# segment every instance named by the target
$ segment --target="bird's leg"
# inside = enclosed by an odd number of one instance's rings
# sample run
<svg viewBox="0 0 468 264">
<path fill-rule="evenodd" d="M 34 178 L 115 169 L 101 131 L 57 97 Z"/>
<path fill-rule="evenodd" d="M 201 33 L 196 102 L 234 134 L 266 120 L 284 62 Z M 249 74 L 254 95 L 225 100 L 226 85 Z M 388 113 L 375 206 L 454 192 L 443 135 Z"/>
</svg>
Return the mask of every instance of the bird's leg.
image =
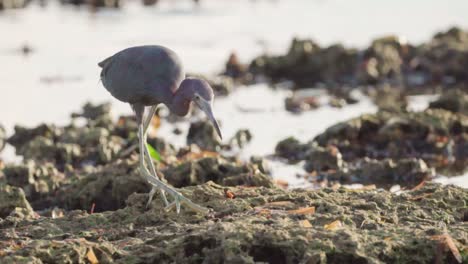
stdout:
<svg viewBox="0 0 468 264">
<path fill-rule="evenodd" d="M 151 106 L 150 110 L 143 124 L 144 126 L 144 132 L 143 132 L 145 147 L 144 151 L 147 159 L 148 159 L 149 166 L 151 171 L 154 176 L 159 178 L 157 173 L 156 172 L 152 159 L 149 153 L 148 147 L 146 143 L 147 130 L 154 114 L 156 112 L 157 106 Z M 146 206 L 148 209 L 150 205 L 157 188 L 156 186 L 153 186 L 149 194 L 149 198 Z M 160 192 L 161 197 L 167 207 L 169 204 L 164 190 L 161 189 Z"/>
<path fill-rule="evenodd" d="M 179 213 L 180 211 L 181 203 L 187 206 L 193 210 L 202 213 L 208 213 L 209 209 L 196 204 L 182 195 L 172 187 L 169 186 L 151 174 L 148 170 L 145 165 L 145 146 L 146 142 L 144 135 L 144 124 L 140 121 L 139 128 L 139 136 L 140 158 L 140 168 L 141 172 L 147 181 L 152 185 L 168 193 L 174 198 L 174 202 L 173 202 L 166 207 L 167 210 L 171 209 L 174 205 L 176 208 L 176 212 Z"/>
</svg>

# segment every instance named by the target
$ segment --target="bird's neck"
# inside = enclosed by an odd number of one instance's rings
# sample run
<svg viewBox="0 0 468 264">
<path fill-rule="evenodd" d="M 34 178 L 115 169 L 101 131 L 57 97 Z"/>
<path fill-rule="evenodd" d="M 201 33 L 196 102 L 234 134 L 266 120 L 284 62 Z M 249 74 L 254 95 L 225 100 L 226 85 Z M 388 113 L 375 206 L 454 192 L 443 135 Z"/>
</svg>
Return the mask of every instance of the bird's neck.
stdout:
<svg viewBox="0 0 468 264">
<path fill-rule="evenodd" d="M 182 82 L 178 89 L 174 92 L 171 103 L 168 106 L 171 112 L 179 116 L 185 116 L 189 112 L 191 103 L 192 96 L 192 91 L 190 86 L 186 85 L 187 84 L 186 82 Z"/>
</svg>

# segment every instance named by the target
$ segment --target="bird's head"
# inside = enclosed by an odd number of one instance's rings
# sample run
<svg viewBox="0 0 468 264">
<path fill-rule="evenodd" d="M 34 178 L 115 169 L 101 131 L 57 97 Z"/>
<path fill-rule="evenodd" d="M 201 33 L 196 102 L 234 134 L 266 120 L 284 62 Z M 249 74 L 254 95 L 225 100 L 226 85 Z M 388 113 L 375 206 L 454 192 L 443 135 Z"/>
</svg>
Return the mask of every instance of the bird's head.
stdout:
<svg viewBox="0 0 468 264">
<path fill-rule="evenodd" d="M 200 109 L 206 114 L 208 118 L 212 123 L 216 130 L 216 131 L 221 139 L 222 135 L 218 124 L 214 116 L 212 109 L 214 95 L 212 87 L 204 80 L 196 78 L 189 78 L 184 80 L 184 82 L 189 82 L 191 94 L 191 101 Z"/>
</svg>

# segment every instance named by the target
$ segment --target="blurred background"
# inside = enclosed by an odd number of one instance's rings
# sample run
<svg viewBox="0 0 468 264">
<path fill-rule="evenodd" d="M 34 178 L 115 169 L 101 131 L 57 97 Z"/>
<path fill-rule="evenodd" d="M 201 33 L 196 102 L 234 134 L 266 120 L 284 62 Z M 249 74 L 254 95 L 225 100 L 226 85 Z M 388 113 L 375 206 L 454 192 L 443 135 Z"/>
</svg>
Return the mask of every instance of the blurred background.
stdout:
<svg viewBox="0 0 468 264">
<path fill-rule="evenodd" d="M 400 111 L 422 111 L 448 90 L 462 91 L 456 98 L 466 98 L 468 75 L 467 0 L 359 1 L 337 0 L 151 0 L 136 1 L 106 0 L 40 0 L 0 0 L 0 123 L 9 137 L 13 134 L 15 124 L 33 128 L 41 123 L 68 124 L 71 112 L 77 112 L 87 102 L 94 104 L 111 102 L 113 118 L 132 113 L 129 106 L 114 99 L 100 84 L 98 62 L 120 50 L 134 45 L 155 44 L 167 46 L 179 54 L 188 74 L 202 74 L 213 84 L 217 94 L 214 110 L 226 139 L 225 144 L 240 130 L 247 129 L 251 138 L 248 143 L 239 147 L 235 154 L 246 160 L 253 156 L 269 157 L 272 176 L 292 186 L 305 186 L 311 182 L 298 174 L 304 175 L 303 163 L 296 163 L 276 145 L 283 139 L 294 136 L 300 143 L 310 141 L 331 126 L 367 113 L 372 114 L 379 110 Z M 468 181 L 465 173 L 467 153 L 465 123 L 459 121 L 463 136 L 450 137 L 441 149 L 448 160 L 454 155 L 460 160 L 454 173 L 437 172 L 437 179 L 467 187 Z M 185 146 L 191 119 L 177 122 L 163 120 L 156 134 L 177 147 Z M 8 162 L 20 159 L 8 144 L 0 156 Z M 420 153 L 412 156 L 426 157 Z"/>
</svg>

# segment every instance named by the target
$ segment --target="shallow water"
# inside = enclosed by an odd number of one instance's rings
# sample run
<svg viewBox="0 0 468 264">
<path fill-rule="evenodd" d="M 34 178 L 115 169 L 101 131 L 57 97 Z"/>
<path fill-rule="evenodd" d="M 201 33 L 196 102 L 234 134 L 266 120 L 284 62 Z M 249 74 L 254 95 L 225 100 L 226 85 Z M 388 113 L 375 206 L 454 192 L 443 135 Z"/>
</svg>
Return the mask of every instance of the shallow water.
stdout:
<svg viewBox="0 0 468 264">
<path fill-rule="evenodd" d="M 285 52 L 293 36 L 312 38 L 325 45 L 340 41 L 346 45 L 362 47 L 368 44 L 373 38 L 394 32 L 416 43 L 428 40 L 436 30 L 444 30 L 453 25 L 468 27 L 468 21 L 463 10 L 468 10 L 468 1 L 451 1 L 450 6 L 444 1 L 405 1 L 379 2 L 368 0 L 356 2 L 340 0 L 330 1 L 293 0 L 285 1 L 237 1 L 203 0 L 201 7 L 194 7 L 191 1 L 165 1 L 156 7 L 145 8 L 133 2 L 128 2 L 122 10 L 108 10 L 92 13 L 85 8 L 62 7 L 51 3 L 45 8 L 33 6 L 23 10 L 6 11 L 0 14 L 0 30 L 3 34 L 0 43 L 0 93 L 0 121 L 10 134 L 14 124 L 33 126 L 43 122 L 62 124 L 68 122 L 70 113 L 77 110 L 88 100 L 95 102 L 112 101 L 115 115 L 130 113 L 130 107 L 112 98 L 99 83 L 97 62 L 119 50 L 132 45 L 155 43 L 169 46 L 181 56 L 187 71 L 207 74 L 219 72 L 231 51 L 236 51 L 241 60 L 245 62 L 264 51 Z M 277 142 L 285 137 L 294 136 L 304 141 L 309 140 L 332 124 L 368 112 L 375 112 L 375 107 L 365 98 L 358 104 L 339 110 L 327 106 L 297 116 L 284 111 L 283 101 L 288 91 L 272 91 L 262 84 L 255 87 L 243 87 L 227 98 L 218 98 L 215 105 L 216 116 L 220 120 L 225 138 L 230 138 L 238 129 L 249 128 L 254 136 L 253 140 L 242 153 L 243 157 L 271 154 Z M 292 180 L 298 169 L 273 162 L 274 176 Z M 185 145 L 184 135 L 178 136 L 172 135 L 173 125 L 164 124 L 158 133 L 176 145 Z M 21 55 L 20 48 L 24 45 L 30 46 L 34 52 L 27 56 Z M 14 158 L 11 148 L 0 154 L 6 161 Z M 427 103 L 427 99 L 416 98 L 414 106 L 419 109 Z M 457 183 L 466 186 L 468 182 L 465 178 Z M 179 125 L 186 131 L 188 124 Z"/>
</svg>

